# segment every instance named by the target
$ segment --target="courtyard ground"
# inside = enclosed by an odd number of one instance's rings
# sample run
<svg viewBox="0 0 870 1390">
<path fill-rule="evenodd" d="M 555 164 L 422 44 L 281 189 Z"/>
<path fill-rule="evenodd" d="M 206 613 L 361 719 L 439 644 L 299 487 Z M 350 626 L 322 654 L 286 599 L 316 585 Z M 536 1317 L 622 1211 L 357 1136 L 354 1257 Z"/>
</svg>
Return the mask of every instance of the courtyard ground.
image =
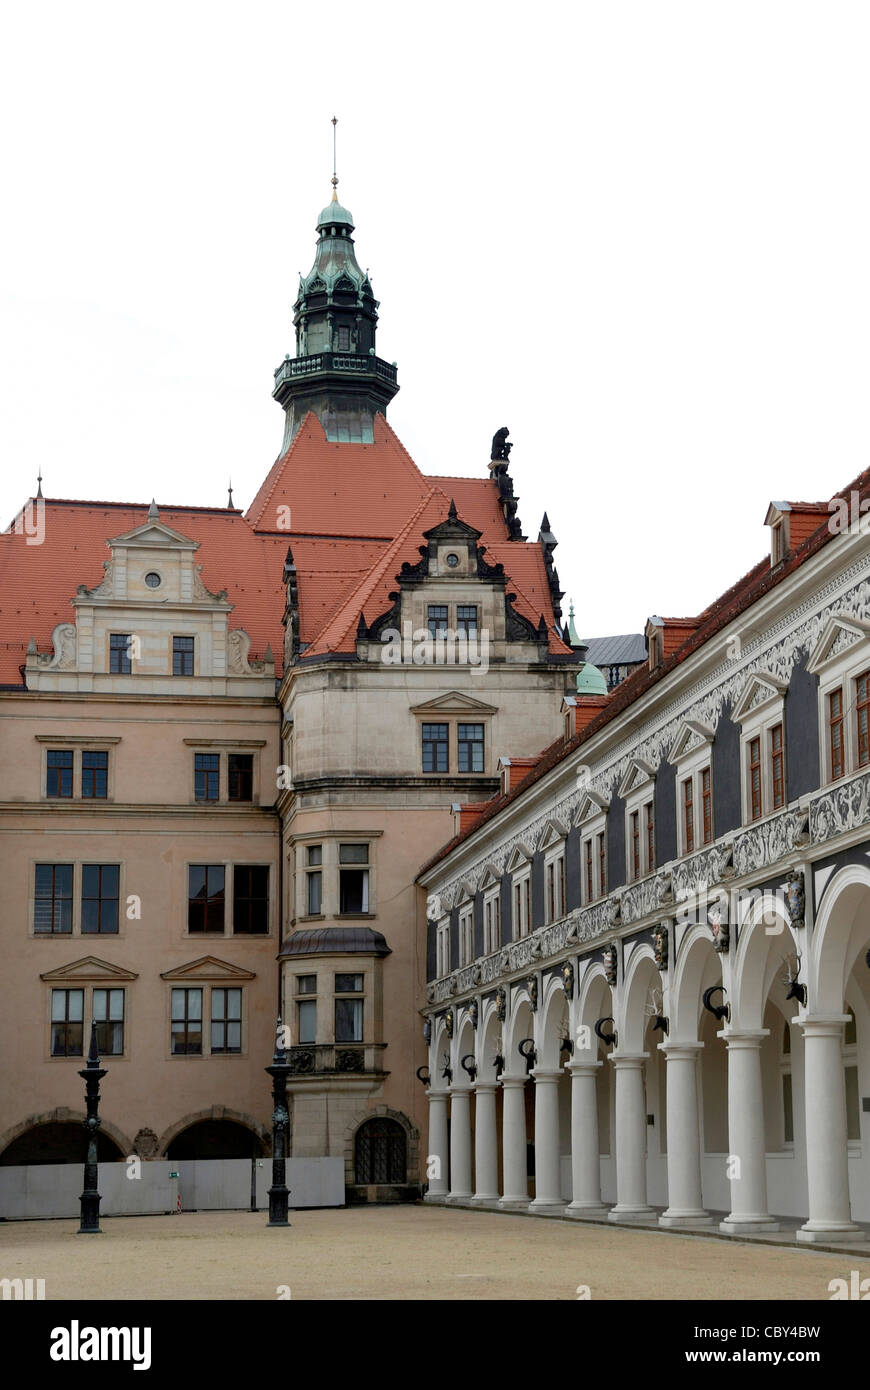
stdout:
<svg viewBox="0 0 870 1390">
<path fill-rule="evenodd" d="M 830 1299 L 829 1281 L 859 1269 L 861 1279 L 870 1277 L 870 1261 L 866 1256 L 827 1253 L 500 1214 L 415 1205 L 291 1212 L 291 1229 L 267 1229 L 263 1212 L 207 1212 L 165 1216 L 104 1219 L 102 1236 L 78 1236 L 76 1220 L 0 1223 L 0 1278 L 44 1278 L 46 1299 L 113 1299 L 320 1300 L 510 1300 L 514 1299 L 577 1300 L 579 1286 L 587 1286 L 592 1300 L 646 1299 Z"/>
</svg>

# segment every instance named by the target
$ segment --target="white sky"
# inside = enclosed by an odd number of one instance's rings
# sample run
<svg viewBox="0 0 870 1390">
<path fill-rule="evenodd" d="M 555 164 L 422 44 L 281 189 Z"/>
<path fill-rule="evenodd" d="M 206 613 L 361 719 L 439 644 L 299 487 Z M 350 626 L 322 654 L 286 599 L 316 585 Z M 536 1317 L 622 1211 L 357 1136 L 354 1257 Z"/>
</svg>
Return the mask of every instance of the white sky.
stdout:
<svg viewBox="0 0 870 1390">
<path fill-rule="evenodd" d="M 555 560 L 584 636 L 641 629 L 648 614 L 695 614 L 765 553 L 767 501 L 827 497 L 868 465 L 870 12 L 865 4 L 759 0 L 572 3 L 294 3 L 55 4 L 6 6 L 0 30 L 0 188 L 0 524 L 7 525 L 43 472 L 45 495 L 223 505 L 230 472 L 237 505 L 246 506 L 280 448 L 283 414 L 270 396 L 273 369 L 293 346 L 290 304 L 313 258 L 317 212 L 330 198 L 332 113 L 339 115 L 339 195 L 355 216 L 357 254 L 381 302 L 378 354 L 398 363 L 401 388 L 388 417 L 423 471 L 486 475 L 492 433 L 508 423 L 520 518 L 533 539 L 545 508 L 560 543 Z"/>
</svg>

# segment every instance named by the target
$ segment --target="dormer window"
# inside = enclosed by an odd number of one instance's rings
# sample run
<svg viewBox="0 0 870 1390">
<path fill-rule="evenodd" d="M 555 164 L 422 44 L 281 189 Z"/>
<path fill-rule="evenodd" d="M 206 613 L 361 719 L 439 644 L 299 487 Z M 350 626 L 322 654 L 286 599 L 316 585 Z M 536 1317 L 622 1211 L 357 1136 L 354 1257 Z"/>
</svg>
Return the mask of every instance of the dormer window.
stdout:
<svg viewBox="0 0 870 1390">
<path fill-rule="evenodd" d="M 437 605 L 429 604 L 427 612 L 427 623 L 430 636 L 435 637 L 446 632 L 448 627 L 448 610 L 447 605 Z"/>
</svg>

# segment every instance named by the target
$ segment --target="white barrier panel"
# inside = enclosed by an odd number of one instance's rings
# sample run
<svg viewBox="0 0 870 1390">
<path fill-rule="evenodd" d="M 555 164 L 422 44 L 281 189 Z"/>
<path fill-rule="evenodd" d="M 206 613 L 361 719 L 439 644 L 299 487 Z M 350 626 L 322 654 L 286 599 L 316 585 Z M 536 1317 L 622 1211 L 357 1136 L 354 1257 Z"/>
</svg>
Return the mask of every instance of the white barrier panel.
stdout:
<svg viewBox="0 0 870 1390">
<path fill-rule="evenodd" d="M 83 1185 L 83 1164 L 0 1166 L 0 1219 L 11 1220 L 76 1217 L 81 1213 L 79 1199 Z M 127 1176 L 136 1172 L 135 1168 L 123 1161 L 100 1164 L 98 1186 L 101 1197 L 100 1213 L 105 1216 L 152 1214 L 174 1211 L 177 1203 L 178 1180 L 170 1177 L 170 1172 L 178 1172 L 178 1165 L 166 1161 L 142 1162 L 139 1166 L 139 1176 Z"/>
<path fill-rule="evenodd" d="M 286 1164 L 286 1183 L 290 1190 L 289 1205 L 291 1209 L 345 1206 L 345 1168 L 344 1159 L 340 1157 L 290 1158 Z M 268 1209 L 268 1189 L 271 1184 L 272 1159 L 257 1160 L 257 1208 Z"/>
</svg>

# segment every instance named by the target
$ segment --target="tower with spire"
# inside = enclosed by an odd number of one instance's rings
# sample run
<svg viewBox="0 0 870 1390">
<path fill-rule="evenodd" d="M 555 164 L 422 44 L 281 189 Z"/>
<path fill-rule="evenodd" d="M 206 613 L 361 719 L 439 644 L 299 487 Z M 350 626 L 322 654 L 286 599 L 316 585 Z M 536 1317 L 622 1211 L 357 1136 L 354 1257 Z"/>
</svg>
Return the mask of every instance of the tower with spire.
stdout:
<svg viewBox="0 0 870 1390">
<path fill-rule="evenodd" d="M 363 272 L 357 261 L 352 234 L 354 230 L 353 216 L 337 199 L 338 176 L 332 173 L 333 198 L 318 216 L 315 261 L 307 276 L 300 276 L 298 296 L 294 306 L 296 356 L 287 355 L 275 372 L 274 396 L 287 415 L 282 452 L 288 447 L 307 411 L 315 412 L 330 441 L 372 443 L 374 415 L 385 410 L 398 390 L 397 367 L 376 356 L 377 301 L 374 297 L 368 271 Z"/>
</svg>

